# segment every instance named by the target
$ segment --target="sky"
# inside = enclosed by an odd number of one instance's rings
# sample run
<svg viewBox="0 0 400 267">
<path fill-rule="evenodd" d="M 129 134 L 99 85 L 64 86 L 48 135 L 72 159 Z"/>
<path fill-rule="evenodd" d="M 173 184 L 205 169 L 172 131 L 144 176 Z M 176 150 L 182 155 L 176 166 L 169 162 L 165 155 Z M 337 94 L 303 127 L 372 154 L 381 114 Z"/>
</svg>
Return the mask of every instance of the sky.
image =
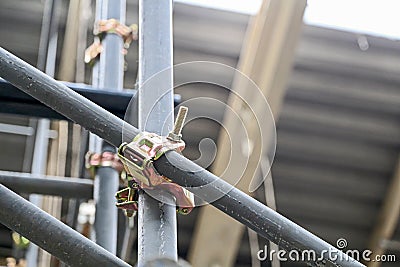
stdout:
<svg viewBox="0 0 400 267">
<path fill-rule="evenodd" d="M 304 18 L 305 23 L 308 24 L 333 28 L 355 32 L 369 34 L 393 39 L 400 40 L 400 0 L 308 0 Z M 235 12 L 250 14 L 256 14 L 261 4 L 262 0 L 176 0 L 176 1 L 213 8 L 227 10 Z"/>
</svg>

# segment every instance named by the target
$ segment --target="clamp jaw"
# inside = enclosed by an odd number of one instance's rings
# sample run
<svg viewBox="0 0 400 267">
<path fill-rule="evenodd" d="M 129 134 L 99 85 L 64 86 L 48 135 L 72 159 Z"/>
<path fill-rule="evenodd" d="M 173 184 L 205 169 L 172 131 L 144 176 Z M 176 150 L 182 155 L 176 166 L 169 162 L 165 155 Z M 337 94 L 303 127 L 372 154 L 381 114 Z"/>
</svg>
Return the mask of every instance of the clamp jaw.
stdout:
<svg viewBox="0 0 400 267">
<path fill-rule="evenodd" d="M 119 157 L 128 175 L 128 179 L 129 187 L 117 192 L 116 197 L 118 201 L 117 207 L 127 210 L 137 210 L 137 192 L 139 188 L 151 190 L 156 189 L 162 189 L 166 190 L 175 196 L 178 213 L 187 214 L 194 208 L 194 195 L 181 186 L 171 182 L 171 180 L 164 176 L 159 174 L 152 163 L 168 151 L 173 150 L 180 152 L 185 148 L 185 144 L 181 137 L 181 132 L 187 111 L 187 107 L 180 107 L 173 131 L 165 138 L 154 133 L 144 132 L 139 134 L 129 143 L 124 143 L 119 147 L 118 152 Z"/>
<path fill-rule="evenodd" d="M 139 188 L 138 184 L 132 180 L 128 182 L 128 187 L 125 188 L 117 192 L 116 195 L 117 202 L 116 204 L 117 208 L 124 209 L 127 216 L 128 217 L 132 217 L 138 209 L 138 203 L 139 191 L 138 193 Z"/>
<path fill-rule="evenodd" d="M 118 171 L 123 178 L 124 174 L 124 167 L 120 160 L 116 154 L 112 152 L 104 152 L 100 154 L 99 153 L 87 152 L 85 156 L 85 167 L 88 171 L 89 173 L 91 178 L 94 179 L 96 173 L 96 169 L 99 167 L 111 167 Z"/>
<path fill-rule="evenodd" d="M 118 150 L 118 154 L 128 174 L 132 176 L 141 186 L 153 187 L 167 181 L 164 177 L 158 174 L 153 165 L 153 161 L 157 159 L 166 152 L 170 150 L 174 150 L 180 152 L 185 148 L 185 144 L 182 140 L 178 141 L 172 141 L 164 138 L 154 133 L 142 132 L 134 138 L 134 140 L 130 143 L 123 143 Z"/>
</svg>

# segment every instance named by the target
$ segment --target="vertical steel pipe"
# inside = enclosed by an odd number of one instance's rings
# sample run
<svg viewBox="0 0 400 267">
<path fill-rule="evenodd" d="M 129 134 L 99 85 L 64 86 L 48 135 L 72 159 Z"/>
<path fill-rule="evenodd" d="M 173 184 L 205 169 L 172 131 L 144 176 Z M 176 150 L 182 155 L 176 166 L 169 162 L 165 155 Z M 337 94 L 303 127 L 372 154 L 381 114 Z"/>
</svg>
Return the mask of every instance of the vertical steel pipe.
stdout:
<svg viewBox="0 0 400 267">
<path fill-rule="evenodd" d="M 139 84 L 138 95 L 138 125 L 140 130 L 165 135 L 173 128 L 173 88 L 172 55 L 173 51 L 172 40 L 172 0 L 158 1 L 139 0 L 139 63 L 138 80 Z M 138 225 L 138 267 L 142 266 L 149 260 L 159 257 L 165 257 L 177 261 L 177 235 L 176 206 L 162 203 L 142 191 L 139 196 Z M 163 197 L 167 203 L 174 203 L 173 198 L 170 194 L 163 192 Z M 149 83 L 150 77 L 155 77 Z"/>
<path fill-rule="evenodd" d="M 45 71 L 48 75 L 53 77 L 56 63 L 57 44 L 59 17 L 57 15 L 57 10 L 60 4 L 60 0 L 46 0 L 44 8 L 38 56 L 37 65 L 38 68 Z M 50 119 L 39 119 L 37 125 L 34 141 L 31 171 L 32 174 L 46 174 L 48 150 L 49 139 Z M 28 249 L 26 256 L 27 264 L 28 267 L 37 267 L 38 253 L 39 251 L 36 245 L 32 244 Z M 33 204 L 40 206 L 42 201 L 42 197 L 37 195 L 32 195 L 28 198 Z"/>
<path fill-rule="evenodd" d="M 94 226 L 96 243 L 103 247 L 112 253 L 116 255 L 117 245 L 117 239 L 118 217 L 114 196 L 119 187 L 119 175 L 117 171 L 111 167 L 98 167 L 95 179 L 94 197 L 96 205 L 95 223 Z M 112 33 L 107 33 L 102 41 L 103 49 L 99 60 L 95 65 L 93 69 L 92 82 L 93 86 L 99 88 L 112 88 L 116 91 L 123 90 L 123 84 L 124 61 L 123 52 L 123 40 L 119 35 Z M 97 0 L 96 5 L 96 21 L 110 19 L 115 19 L 125 24 L 126 0 Z M 115 147 L 110 145 L 97 137 L 91 134 L 92 143 L 95 146 L 90 148 L 96 152 L 106 152 L 104 151 L 116 152 Z"/>
</svg>

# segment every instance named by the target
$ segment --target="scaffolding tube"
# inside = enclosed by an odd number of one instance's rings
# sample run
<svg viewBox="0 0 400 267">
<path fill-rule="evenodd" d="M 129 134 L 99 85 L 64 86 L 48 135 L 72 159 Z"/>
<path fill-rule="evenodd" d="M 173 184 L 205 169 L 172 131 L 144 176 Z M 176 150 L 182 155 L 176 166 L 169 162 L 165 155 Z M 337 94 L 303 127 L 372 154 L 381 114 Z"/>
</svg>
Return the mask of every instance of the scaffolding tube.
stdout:
<svg viewBox="0 0 400 267">
<path fill-rule="evenodd" d="M 0 183 L 12 190 L 19 193 L 48 195 L 57 196 L 68 198 L 90 199 L 93 194 L 93 181 L 89 179 L 71 178 L 48 176 L 37 174 L 14 172 L 4 171 L 0 171 Z"/>
<path fill-rule="evenodd" d="M 139 0 L 139 57 L 138 80 L 138 114 L 131 114 L 135 109 L 129 110 L 131 117 L 138 116 L 138 128 L 143 131 L 152 132 L 162 135 L 167 135 L 169 130 L 173 129 L 173 115 L 174 103 L 173 99 L 172 46 L 172 0 L 155 1 Z M 175 202 L 173 195 L 168 192 L 161 192 L 164 204 L 145 192 L 140 190 L 138 204 L 138 259 L 137 266 L 142 267 L 150 260 L 160 257 L 168 258 L 173 261 L 177 261 L 177 222 L 175 205 L 170 204 Z M 160 71 L 164 71 L 161 78 L 157 79 L 157 84 L 148 87 L 144 84 Z"/>
<path fill-rule="evenodd" d="M 115 193 L 119 187 L 119 172 L 110 166 L 100 166 L 96 171 L 94 197 L 96 207 L 94 227 L 95 237 L 96 243 L 100 245 L 115 255 L 117 251 L 118 219 L 118 211 L 115 205 Z M 123 44 L 123 40 L 119 35 L 111 33 L 107 33 L 102 41 L 103 49 L 100 55 L 99 61 L 95 63 L 92 74 L 93 86 L 101 88 L 113 88 L 113 91 L 122 91 L 123 87 L 124 65 Z M 126 0 L 96 0 L 96 24 L 101 20 L 115 19 L 125 24 Z M 103 152 L 109 152 L 116 153 L 116 148 L 105 142 L 94 135 L 90 135 L 90 150 L 98 153 Z M 102 151 L 95 151 L 98 147 Z"/>
<path fill-rule="evenodd" d="M 66 225 L 2 185 L 0 185 L 0 220 L 2 224 L 24 236 L 65 263 L 71 266 L 114 266 L 126 267 L 131 266 Z"/>
</svg>

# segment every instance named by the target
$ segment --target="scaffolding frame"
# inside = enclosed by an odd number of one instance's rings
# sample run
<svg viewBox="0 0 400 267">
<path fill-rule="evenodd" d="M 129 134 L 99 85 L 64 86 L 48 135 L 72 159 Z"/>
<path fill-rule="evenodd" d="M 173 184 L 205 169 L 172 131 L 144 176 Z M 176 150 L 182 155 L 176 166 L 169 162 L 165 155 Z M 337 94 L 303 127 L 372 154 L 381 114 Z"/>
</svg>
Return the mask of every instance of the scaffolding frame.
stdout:
<svg viewBox="0 0 400 267">
<path fill-rule="evenodd" d="M 315 267 L 322 264 L 326 266 L 364 266 L 333 246 L 256 200 L 174 151 L 169 151 L 154 162 L 155 167 L 159 173 L 169 178 L 174 182 L 185 187 L 196 195 L 236 220 L 242 223 L 267 239 L 275 243 L 281 248 L 288 251 L 293 250 L 300 252 L 310 249 L 323 258 L 307 262 Z M 122 136 L 131 140 L 140 133 L 138 129 L 109 112 L 33 67 L 4 49 L 0 48 L 0 76 L 21 90 L 42 102 L 61 114 L 117 147 L 122 143 Z M 51 226 L 55 225 L 55 220 L 26 220 L 25 213 L 15 212 L 19 206 L 26 206 L 33 211 L 35 217 L 41 218 L 45 215 L 39 208 L 29 205 L 27 201 L 19 197 L 1 185 L 0 208 L 4 216 L 0 216 L 0 222 L 23 235 L 68 264 L 74 264 L 69 256 L 57 254 L 57 245 L 51 240 L 59 235 L 64 236 L 72 230 L 64 224 L 58 228 L 59 233 L 51 233 L 41 232 L 39 238 L 33 238 L 38 234 L 31 230 L 36 228 L 47 229 L 43 225 Z M 95 244 L 80 235 L 79 242 L 89 243 L 92 251 L 98 253 L 102 252 Z M 49 239 L 46 245 L 40 244 L 41 237 L 45 238 L 47 235 Z M 8 209 L 8 213 L 4 213 L 10 205 L 14 205 L 15 209 Z M 74 253 L 73 249 L 65 251 L 69 254 Z M 215 196 L 223 196 L 217 200 L 213 202 Z M 86 253 L 87 258 L 92 258 L 91 253 Z M 323 251 L 332 251 L 329 254 Z"/>
<path fill-rule="evenodd" d="M 311 250 L 315 252 L 319 257 L 305 261 L 313 266 L 344 266 L 349 267 L 364 266 L 344 253 L 248 195 L 174 151 L 169 151 L 154 162 L 155 167 L 159 173 L 169 178 L 175 183 L 186 188 L 204 201 L 209 203 L 229 216 L 252 229 L 260 235 L 273 242 L 286 251 L 294 250 L 300 253 Z M 110 144 L 117 147 L 126 139 L 131 140 L 140 133 L 138 129 L 114 115 L 57 81 L 33 67 L 4 49 L 0 47 L 0 76 L 24 92 L 76 123 L 102 138 Z M 67 264 L 74 266 L 130 266 L 117 257 L 41 210 L 4 186 L 0 184 L 0 222 L 9 228 L 19 233 Z M 155 249 L 159 249 L 158 242 L 145 242 L 141 245 L 155 253 Z M 166 244 L 172 249 L 166 254 L 176 260 L 176 244 Z M 173 236 L 169 240 L 176 240 L 176 225 L 172 224 L 168 234 Z M 167 1 L 171 7 L 164 10 L 164 16 L 172 16 L 172 1 Z M 149 259 L 148 255 L 143 257 L 139 266 Z M 150 58 L 139 58 L 140 65 Z M 141 225 L 147 227 L 145 217 Z M 35 179 L 27 180 L 26 184 L 31 183 Z M 172 57 L 172 42 L 169 52 Z M 145 1 L 140 1 L 142 6 Z M 155 228 L 154 224 L 149 229 Z M 168 220 L 174 216 L 168 216 Z"/>
</svg>

